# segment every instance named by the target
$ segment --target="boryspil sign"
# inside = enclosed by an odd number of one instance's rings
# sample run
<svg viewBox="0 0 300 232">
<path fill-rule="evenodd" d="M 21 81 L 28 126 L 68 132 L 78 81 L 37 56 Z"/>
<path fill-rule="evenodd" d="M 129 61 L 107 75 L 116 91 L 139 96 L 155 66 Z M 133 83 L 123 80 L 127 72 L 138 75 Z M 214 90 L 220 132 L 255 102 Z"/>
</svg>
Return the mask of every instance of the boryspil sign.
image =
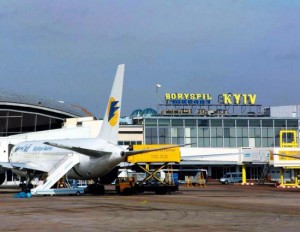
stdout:
<svg viewBox="0 0 300 232">
<path fill-rule="evenodd" d="M 212 104 L 212 97 L 210 94 L 192 93 L 166 93 L 165 96 L 166 103 L 175 105 L 180 104 L 189 104 L 204 105 L 208 105 Z M 219 104 L 230 105 L 254 105 L 256 102 L 256 94 L 236 94 L 229 93 L 225 94 L 222 94 L 218 95 L 218 102 Z"/>
</svg>

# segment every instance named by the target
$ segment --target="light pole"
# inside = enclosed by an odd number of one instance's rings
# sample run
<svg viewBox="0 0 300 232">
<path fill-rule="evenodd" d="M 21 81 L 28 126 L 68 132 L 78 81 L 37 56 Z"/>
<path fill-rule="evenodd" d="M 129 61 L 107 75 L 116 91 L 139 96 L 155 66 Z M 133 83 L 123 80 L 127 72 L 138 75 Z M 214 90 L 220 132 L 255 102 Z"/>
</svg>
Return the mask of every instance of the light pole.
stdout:
<svg viewBox="0 0 300 232">
<path fill-rule="evenodd" d="M 159 109 L 160 100 L 158 91 L 160 87 L 161 88 L 162 87 L 161 84 L 156 84 L 156 95 L 158 103 L 157 106 L 157 112 Z"/>
</svg>

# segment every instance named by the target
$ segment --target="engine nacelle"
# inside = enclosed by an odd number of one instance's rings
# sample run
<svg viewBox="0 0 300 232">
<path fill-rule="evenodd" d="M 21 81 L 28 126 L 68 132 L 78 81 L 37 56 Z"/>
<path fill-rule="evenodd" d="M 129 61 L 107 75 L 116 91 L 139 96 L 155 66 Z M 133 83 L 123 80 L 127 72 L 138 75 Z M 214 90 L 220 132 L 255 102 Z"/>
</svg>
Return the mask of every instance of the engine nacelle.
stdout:
<svg viewBox="0 0 300 232">
<path fill-rule="evenodd" d="M 0 185 L 2 185 L 6 179 L 6 174 L 7 173 L 3 172 L 1 173 L 0 174 Z"/>
</svg>

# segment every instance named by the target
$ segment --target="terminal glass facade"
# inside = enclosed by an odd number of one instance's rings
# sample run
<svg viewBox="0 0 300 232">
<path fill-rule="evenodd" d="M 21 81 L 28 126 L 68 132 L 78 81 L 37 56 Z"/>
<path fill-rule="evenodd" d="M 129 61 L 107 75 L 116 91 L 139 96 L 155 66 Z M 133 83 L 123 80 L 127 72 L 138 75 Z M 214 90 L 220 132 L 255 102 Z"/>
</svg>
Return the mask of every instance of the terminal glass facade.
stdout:
<svg viewBox="0 0 300 232">
<path fill-rule="evenodd" d="M 23 133 L 54 129 L 60 128 L 64 120 L 65 119 L 61 118 L 45 114 L 34 112 L 26 112 L 15 110 L 17 111 L 11 110 L 0 110 L 0 136 L 6 136 Z"/>
<path fill-rule="evenodd" d="M 273 118 L 260 118 L 256 117 L 242 118 L 218 118 L 200 117 L 202 118 L 180 117 L 152 117 L 148 118 L 144 118 L 144 137 L 145 144 L 181 144 L 192 143 L 193 147 L 279 147 L 279 134 L 280 130 L 299 130 L 298 119 L 293 118 L 289 119 Z"/>
</svg>

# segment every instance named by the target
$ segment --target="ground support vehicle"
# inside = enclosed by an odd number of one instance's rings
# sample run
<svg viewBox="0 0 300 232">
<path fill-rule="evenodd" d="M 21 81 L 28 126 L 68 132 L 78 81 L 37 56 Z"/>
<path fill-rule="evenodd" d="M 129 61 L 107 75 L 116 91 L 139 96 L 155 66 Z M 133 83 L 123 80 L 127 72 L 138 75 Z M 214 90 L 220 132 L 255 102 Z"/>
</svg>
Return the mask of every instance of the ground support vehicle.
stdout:
<svg viewBox="0 0 300 232">
<path fill-rule="evenodd" d="M 220 177 L 220 183 L 224 184 L 235 183 L 241 183 L 242 181 L 242 173 L 238 172 L 230 172 L 226 173 L 221 179 Z"/>
<path fill-rule="evenodd" d="M 156 149 L 160 147 L 164 149 L 160 150 L 157 150 L 143 154 L 134 155 L 127 157 L 127 162 L 132 163 L 136 165 L 146 174 L 144 179 L 137 182 L 133 177 L 117 178 L 116 183 L 116 190 L 118 193 L 127 194 L 137 193 L 149 191 L 154 192 L 157 194 L 164 194 L 173 192 L 178 190 L 178 173 L 174 174 L 172 168 L 168 168 L 169 173 L 164 177 L 160 176 L 160 174 L 164 168 L 165 168 L 171 163 L 179 163 L 181 159 L 179 146 L 166 148 L 167 145 L 159 144 L 152 144 L 150 145 L 134 145 L 128 150 L 138 151 L 146 149 Z M 161 166 L 151 171 L 149 167 L 151 163 L 155 163 L 161 165 Z"/>
<path fill-rule="evenodd" d="M 31 194 L 34 196 L 38 196 L 51 195 L 49 196 L 58 195 L 78 195 L 76 196 L 83 195 L 84 193 L 84 188 L 54 188 L 52 189 L 36 189 L 33 191 L 32 189 Z"/>
<path fill-rule="evenodd" d="M 136 183 L 134 178 L 132 177 L 121 177 L 116 179 L 116 183 L 115 188 L 118 194 L 128 195 L 141 193 L 146 192 L 154 192 L 157 194 L 164 194 L 173 192 L 178 191 L 178 184 L 172 184 L 174 185 L 159 182 L 157 181 L 146 182 Z"/>
</svg>

